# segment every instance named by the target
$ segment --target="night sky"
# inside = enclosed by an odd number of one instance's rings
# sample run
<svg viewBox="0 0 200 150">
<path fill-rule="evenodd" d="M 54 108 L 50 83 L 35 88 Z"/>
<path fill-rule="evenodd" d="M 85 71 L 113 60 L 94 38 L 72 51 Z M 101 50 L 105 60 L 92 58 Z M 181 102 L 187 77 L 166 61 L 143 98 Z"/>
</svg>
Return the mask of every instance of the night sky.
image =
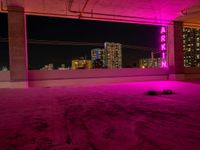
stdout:
<svg viewBox="0 0 200 150">
<path fill-rule="evenodd" d="M 27 31 L 28 39 L 47 40 L 47 44 L 28 44 L 29 68 L 32 69 L 38 69 L 42 67 L 46 64 L 53 63 L 56 68 L 62 64 L 66 64 L 66 66 L 71 66 L 71 60 L 84 56 L 90 59 L 90 52 L 92 48 L 103 48 L 103 43 L 107 41 L 108 42 L 116 42 L 127 45 L 131 45 L 149 47 L 149 51 L 122 48 L 122 56 L 123 67 L 132 67 L 136 66 L 140 58 L 150 57 L 150 53 L 151 49 L 158 49 L 159 45 L 159 32 L 160 28 L 159 26 L 141 25 L 132 24 L 124 23 L 120 23 L 97 21 L 82 20 L 74 19 L 67 19 L 47 17 L 31 16 L 27 16 Z M 50 44 L 52 40 L 55 41 L 70 41 L 92 43 L 102 43 L 102 46 L 87 46 L 55 45 L 48 44 L 48 41 Z M 0 37 L 7 37 L 7 14 L 0 14 Z M 7 43 L 0 42 L 0 62 L 2 66 L 2 59 L 5 63 L 6 57 L 8 60 L 8 48 Z"/>
<path fill-rule="evenodd" d="M 0 42 L 0 71 L 2 67 L 3 66 L 7 66 L 8 68 L 9 60 L 9 56 L 8 45 L 7 41 L 6 43 L 4 42 Z M 8 26 L 7 19 L 7 15 L 5 14 L 0 13 L 0 40 L 3 36 L 4 39 L 6 37 L 7 39 L 8 35 Z"/>
</svg>

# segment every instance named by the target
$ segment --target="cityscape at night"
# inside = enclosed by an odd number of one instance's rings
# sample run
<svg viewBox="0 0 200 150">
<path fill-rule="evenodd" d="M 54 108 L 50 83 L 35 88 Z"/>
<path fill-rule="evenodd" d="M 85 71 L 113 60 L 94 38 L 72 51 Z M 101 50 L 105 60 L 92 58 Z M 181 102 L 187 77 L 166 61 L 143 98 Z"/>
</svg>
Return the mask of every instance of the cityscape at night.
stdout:
<svg viewBox="0 0 200 150">
<path fill-rule="evenodd" d="M 45 65 L 53 64 L 54 68 L 57 69 L 64 65 L 67 68 L 72 68 L 72 60 L 76 59 L 85 58 L 91 60 L 91 50 L 98 48 L 104 49 L 104 42 L 121 43 L 121 56 L 122 62 L 121 67 L 126 68 L 131 68 L 140 67 L 140 59 L 151 58 L 151 52 L 155 52 L 159 50 L 160 30 L 160 26 L 140 25 L 135 24 L 119 23 L 96 21 L 81 20 L 67 19 L 55 18 L 32 16 L 27 16 L 28 45 L 29 65 L 29 69 L 40 69 L 45 68 Z M 5 47 L 1 48 L 5 53 L 0 56 L 7 55 L 4 59 L 4 62 L 0 61 L 2 68 L 4 63 L 8 66 L 8 47 L 6 43 L 1 42 L 0 45 Z M 6 30 L 7 20 L 6 14 L 1 14 L 1 18 Z M 6 38 L 8 34 L 5 29 L 0 31 L 1 38 Z M 158 54 L 154 57 L 160 57 Z"/>
<path fill-rule="evenodd" d="M 28 46 L 29 50 L 29 69 L 34 68 L 34 60 L 41 61 L 37 58 L 41 58 L 44 62 L 45 57 L 47 62 L 42 64 L 54 64 L 55 68 L 63 63 L 67 68 L 71 68 L 73 59 L 87 58 L 87 59 L 91 60 L 91 50 L 97 48 L 104 48 L 104 43 L 107 42 L 119 43 L 122 44 L 121 49 L 122 64 L 122 68 L 131 67 L 139 67 L 139 59 L 143 58 L 147 58 L 151 56 L 151 51 L 158 50 L 159 46 L 159 36 L 160 26 L 151 26 L 143 25 L 145 26 L 138 25 L 121 23 L 103 22 L 96 21 L 78 20 L 68 19 L 70 20 L 44 17 L 38 17 L 30 16 L 27 18 L 28 26 L 28 38 L 33 39 L 48 40 L 50 44 L 52 42 L 49 40 L 64 41 L 69 41 L 76 42 L 71 44 L 63 46 L 57 45 L 49 45 L 45 45 L 31 44 Z M 37 22 L 40 22 L 39 28 Z M 47 56 L 44 54 L 46 53 L 50 54 Z M 81 44 L 77 42 L 82 42 Z"/>
</svg>

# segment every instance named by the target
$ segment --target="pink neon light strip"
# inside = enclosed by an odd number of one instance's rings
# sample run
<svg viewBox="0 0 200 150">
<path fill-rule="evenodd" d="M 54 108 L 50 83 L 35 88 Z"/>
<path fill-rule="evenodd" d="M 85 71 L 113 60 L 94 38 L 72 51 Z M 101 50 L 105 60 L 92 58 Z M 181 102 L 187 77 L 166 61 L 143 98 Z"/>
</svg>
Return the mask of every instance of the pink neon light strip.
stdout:
<svg viewBox="0 0 200 150">
<path fill-rule="evenodd" d="M 161 66 L 162 68 L 166 68 L 167 67 L 166 56 L 166 49 L 167 51 L 166 46 L 166 36 L 167 30 L 166 32 L 166 27 L 162 26 L 164 27 L 161 27 L 161 33 L 160 31 L 161 37 L 160 36 L 161 48 L 161 52 L 162 50 L 161 56 L 162 54 L 161 59 L 162 59 L 161 62 Z"/>
</svg>

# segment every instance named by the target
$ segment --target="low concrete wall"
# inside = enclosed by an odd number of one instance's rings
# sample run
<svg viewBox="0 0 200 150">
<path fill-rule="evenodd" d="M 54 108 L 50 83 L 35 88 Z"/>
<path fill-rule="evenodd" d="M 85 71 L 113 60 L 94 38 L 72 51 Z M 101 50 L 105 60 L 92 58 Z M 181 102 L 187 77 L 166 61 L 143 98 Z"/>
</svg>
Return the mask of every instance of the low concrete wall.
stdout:
<svg viewBox="0 0 200 150">
<path fill-rule="evenodd" d="M 0 82 L 5 81 L 10 81 L 10 71 L 0 71 Z"/>
<path fill-rule="evenodd" d="M 62 79 L 74 79 L 93 78 L 114 78 L 125 77 L 148 76 L 166 76 L 168 75 L 168 71 L 167 69 L 153 68 L 149 69 L 129 68 L 126 68 L 122 69 L 96 69 L 86 70 L 87 69 L 80 70 L 30 70 L 29 73 L 29 79 L 30 81 L 37 80 L 43 80 Z"/>
<path fill-rule="evenodd" d="M 4 88 L 3 87 L 7 88 L 12 87 L 10 88 L 17 87 L 15 88 L 22 87 L 37 87 L 60 86 L 80 86 L 98 84 L 116 83 L 121 82 L 147 81 L 158 80 L 168 80 L 169 78 L 168 69 L 156 68 L 143 69 L 137 68 L 124 68 L 122 69 L 102 69 L 80 70 L 30 70 L 29 73 L 29 82 L 10 82 L 10 72 L 8 71 L 0 71 L 0 88 Z M 185 68 L 185 74 L 182 74 L 185 81 L 186 80 L 199 80 L 200 78 L 200 68 Z"/>
<path fill-rule="evenodd" d="M 156 81 L 167 80 L 168 78 L 168 76 L 166 75 L 162 75 L 158 76 L 143 76 L 127 77 L 123 77 L 105 78 L 93 78 L 75 79 L 71 79 L 53 80 L 45 80 L 29 81 L 28 86 L 29 87 L 46 87 L 67 86 L 74 87 L 79 86 L 77 87 L 84 86 L 89 86 L 105 84 L 118 83 L 123 82 L 127 82 L 144 81 Z"/>
<path fill-rule="evenodd" d="M 35 87 L 68 86 L 79 86 L 103 84 L 114 83 L 124 82 L 145 81 L 167 80 L 168 78 L 168 73 L 167 69 L 162 69 L 156 68 L 148 69 L 130 68 L 126 68 L 124 69 L 102 69 L 80 70 L 30 70 L 29 73 L 29 82 L 9 82 L 10 80 L 10 72 L 1 72 L 0 75 L 1 81 L 9 81 L 7 82 L 1 82 L 0 84 L 0 88 L 20 88 Z"/>
<path fill-rule="evenodd" d="M 200 67 L 191 67 L 187 68 L 184 68 L 185 75 L 186 74 L 200 74 Z"/>
<path fill-rule="evenodd" d="M 192 67 L 188 68 L 184 68 L 185 78 L 187 80 L 200 80 L 200 66 L 199 68 L 195 67 Z"/>
</svg>

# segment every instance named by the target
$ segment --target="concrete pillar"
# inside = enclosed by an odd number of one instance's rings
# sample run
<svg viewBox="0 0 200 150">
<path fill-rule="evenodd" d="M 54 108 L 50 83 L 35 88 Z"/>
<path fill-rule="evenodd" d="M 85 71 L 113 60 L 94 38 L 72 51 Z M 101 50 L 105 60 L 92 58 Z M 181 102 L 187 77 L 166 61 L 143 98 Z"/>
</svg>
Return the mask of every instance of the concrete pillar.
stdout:
<svg viewBox="0 0 200 150">
<path fill-rule="evenodd" d="M 9 37 L 9 49 L 10 69 L 10 75 L 11 81 L 24 81 L 28 80 L 28 73 L 27 54 L 27 46 L 26 27 L 26 17 L 24 12 L 24 8 L 16 6 L 9 6 L 8 9 L 8 27 Z"/>
<path fill-rule="evenodd" d="M 184 64 L 183 47 L 183 23 L 181 22 L 174 22 L 168 26 L 168 55 L 169 73 L 169 79 L 176 80 L 183 80 L 184 78 Z"/>
</svg>

